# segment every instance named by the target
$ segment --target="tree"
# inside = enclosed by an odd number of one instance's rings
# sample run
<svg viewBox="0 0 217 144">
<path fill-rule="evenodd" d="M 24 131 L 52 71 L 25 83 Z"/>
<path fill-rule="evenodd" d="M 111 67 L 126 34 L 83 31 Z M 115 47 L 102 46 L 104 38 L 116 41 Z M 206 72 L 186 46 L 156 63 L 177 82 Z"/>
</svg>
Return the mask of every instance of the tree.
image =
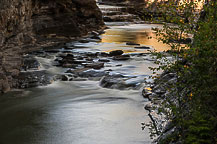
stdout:
<svg viewBox="0 0 217 144">
<path fill-rule="evenodd" d="M 164 14 L 163 17 L 166 22 L 163 25 L 163 29 L 154 29 L 158 35 L 158 40 L 171 46 L 171 50 L 168 52 L 176 59 L 173 61 L 168 60 L 163 53 L 153 53 L 159 59 L 155 62 L 160 66 L 157 68 L 150 68 L 153 70 L 159 70 L 170 71 L 176 73 L 176 82 L 168 87 L 168 91 L 170 91 L 170 96 L 164 100 L 161 109 L 163 112 L 168 113 L 168 108 L 172 114 L 166 114 L 173 122 L 177 127 L 176 131 L 165 139 L 160 142 L 163 143 L 167 143 L 175 139 L 175 141 L 180 141 L 187 144 L 195 143 L 196 144 L 212 144 L 217 142 L 217 63 L 217 44 L 216 31 L 217 19 L 216 15 L 217 3 L 216 1 L 210 1 L 204 6 L 203 10 L 205 14 L 203 18 L 199 18 L 198 12 L 196 9 L 198 3 L 192 2 L 188 2 L 184 0 L 182 4 L 178 5 L 173 1 L 169 0 L 167 4 L 163 4 L 158 9 Z M 193 35 L 193 42 L 186 44 L 189 35 Z"/>
</svg>

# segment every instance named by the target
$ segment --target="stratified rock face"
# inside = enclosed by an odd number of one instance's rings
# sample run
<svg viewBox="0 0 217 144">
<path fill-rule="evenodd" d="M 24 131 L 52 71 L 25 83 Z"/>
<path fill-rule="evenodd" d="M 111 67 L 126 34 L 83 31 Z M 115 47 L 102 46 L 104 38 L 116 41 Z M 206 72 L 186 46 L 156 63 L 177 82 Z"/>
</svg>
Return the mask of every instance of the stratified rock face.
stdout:
<svg viewBox="0 0 217 144">
<path fill-rule="evenodd" d="M 84 35 L 89 31 L 102 28 L 100 27 L 104 25 L 102 18 L 101 13 L 96 4 L 95 0 L 0 0 L 0 91 L 6 92 L 12 87 L 16 87 L 17 82 L 13 79 L 16 78 L 19 73 L 22 62 L 22 54 L 26 52 L 34 49 L 44 43 L 48 41 L 48 36 L 63 37 L 67 38 Z"/>
</svg>

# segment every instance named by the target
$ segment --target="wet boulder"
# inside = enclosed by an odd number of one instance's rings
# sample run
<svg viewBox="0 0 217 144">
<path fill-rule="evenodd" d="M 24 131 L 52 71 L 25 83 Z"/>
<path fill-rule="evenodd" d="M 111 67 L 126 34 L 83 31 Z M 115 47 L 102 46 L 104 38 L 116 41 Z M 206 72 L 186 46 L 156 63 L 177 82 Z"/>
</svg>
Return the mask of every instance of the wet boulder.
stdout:
<svg viewBox="0 0 217 144">
<path fill-rule="evenodd" d="M 104 63 L 91 63 L 93 64 L 88 64 L 84 65 L 85 67 L 90 68 L 96 69 L 100 69 L 104 67 Z"/>
<path fill-rule="evenodd" d="M 74 69 L 78 67 L 80 65 L 76 64 L 73 64 L 66 63 L 62 64 L 62 67 L 65 68 L 74 68 Z"/>
<path fill-rule="evenodd" d="M 89 43 L 89 41 L 85 39 L 82 39 L 78 41 L 81 43 Z"/>
<path fill-rule="evenodd" d="M 58 49 L 49 49 L 44 51 L 47 53 L 57 53 L 61 51 Z"/>
<path fill-rule="evenodd" d="M 99 56 L 104 57 L 109 57 L 110 56 L 109 53 L 104 52 L 100 52 L 99 55 Z"/>
<path fill-rule="evenodd" d="M 25 72 L 21 72 L 18 77 L 18 82 L 19 88 L 29 88 L 39 86 L 44 86 L 52 83 L 53 79 L 51 75 L 49 75 L 47 71 L 43 70 L 41 71 L 37 71 Z"/>
<path fill-rule="evenodd" d="M 29 56 L 25 57 L 24 56 L 23 63 L 22 69 L 26 70 L 24 71 L 31 70 L 38 70 L 40 66 L 40 63 L 37 61 L 38 60 L 33 57 Z"/>
<path fill-rule="evenodd" d="M 144 46 L 141 46 L 137 47 L 133 47 L 136 49 L 152 49 L 150 47 Z"/>
<path fill-rule="evenodd" d="M 117 56 L 115 56 L 114 55 L 113 60 L 121 61 L 128 60 L 130 59 L 130 55 L 121 55 Z"/>
<path fill-rule="evenodd" d="M 104 76 L 100 81 L 100 86 L 105 88 L 118 89 L 124 89 L 125 88 L 124 85 L 124 81 L 122 79 L 111 76 Z"/>
<path fill-rule="evenodd" d="M 105 22 L 113 22 L 112 18 L 107 16 L 104 16 L 103 19 Z"/>
<path fill-rule="evenodd" d="M 68 81 L 68 77 L 66 75 L 62 75 L 61 78 L 62 81 Z"/>
<path fill-rule="evenodd" d="M 127 89 L 137 89 L 141 87 L 142 82 L 140 78 L 129 78 L 124 76 L 120 74 L 111 74 L 111 73 L 108 75 L 103 77 L 100 81 L 100 86 L 104 87 L 105 88 L 118 89 L 122 90 Z"/>
<path fill-rule="evenodd" d="M 86 58 L 86 61 L 89 62 L 93 62 L 94 59 L 92 58 Z"/>
<path fill-rule="evenodd" d="M 136 45 L 140 46 L 140 44 L 131 42 L 127 42 L 126 45 Z"/>
<path fill-rule="evenodd" d="M 72 70 L 74 69 L 69 69 L 64 73 L 71 73 L 77 75 L 80 73 L 88 70 L 92 68 L 82 68 L 78 69 Z"/>
<path fill-rule="evenodd" d="M 59 56 L 60 58 L 58 58 L 58 62 L 62 65 L 63 64 L 69 63 L 73 63 L 75 60 L 73 55 L 71 54 L 66 54 L 68 55 L 63 55 Z M 60 59 L 61 57 L 63 59 Z"/>
<path fill-rule="evenodd" d="M 93 53 L 89 52 L 85 54 L 87 55 L 85 56 L 95 58 L 98 56 L 98 53 Z"/>
<path fill-rule="evenodd" d="M 101 40 L 100 36 L 94 35 L 90 37 L 92 39 Z"/>
<path fill-rule="evenodd" d="M 119 56 L 123 54 L 124 52 L 121 50 L 116 50 L 112 51 L 108 54 L 111 56 Z"/>
<path fill-rule="evenodd" d="M 71 73 L 75 75 L 72 76 L 76 77 L 89 78 L 93 77 L 91 78 L 96 77 L 100 77 L 100 78 L 109 74 L 109 72 L 105 71 L 96 70 L 89 68 L 82 68 L 80 69 L 73 70 L 71 69 L 67 70 L 66 74 L 67 73 Z"/>
<path fill-rule="evenodd" d="M 78 74 L 79 77 L 89 78 L 92 77 L 90 78 L 95 77 L 102 77 L 108 75 L 108 72 L 95 70 L 85 70 L 87 71 L 83 71 L 79 73 Z"/>
<path fill-rule="evenodd" d="M 142 96 L 145 98 L 149 98 L 150 95 L 152 95 L 151 89 L 149 88 L 144 88 L 142 92 Z"/>
<path fill-rule="evenodd" d="M 110 60 L 108 59 L 100 59 L 97 61 L 102 62 L 110 62 Z"/>
<path fill-rule="evenodd" d="M 140 77 L 135 77 L 137 78 L 132 77 L 134 78 L 131 78 L 125 81 L 125 83 L 128 87 L 132 87 L 132 88 L 136 89 L 140 87 L 143 82 L 144 84 L 144 79 Z"/>
</svg>

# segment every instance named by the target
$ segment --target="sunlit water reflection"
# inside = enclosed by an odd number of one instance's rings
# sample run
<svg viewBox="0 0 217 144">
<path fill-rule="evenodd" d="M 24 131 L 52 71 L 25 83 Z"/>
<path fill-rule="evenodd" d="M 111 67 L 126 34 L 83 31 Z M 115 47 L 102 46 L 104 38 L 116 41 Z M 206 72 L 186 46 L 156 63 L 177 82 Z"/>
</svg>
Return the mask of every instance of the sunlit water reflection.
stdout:
<svg viewBox="0 0 217 144">
<path fill-rule="evenodd" d="M 148 46 L 158 51 L 162 51 L 170 49 L 169 48 L 169 46 L 164 44 L 156 39 L 156 35 L 152 28 L 162 28 L 162 25 L 154 24 L 130 24 L 132 25 L 116 26 L 111 26 L 111 29 L 106 30 L 106 32 L 102 37 L 102 42 L 106 44 L 107 43 L 113 43 L 123 45 L 119 47 L 123 49 L 123 50 L 128 48 L 129 46 L 126 45 L 126 42 L 130 42 L 134 43 L 139 44 L 142 46 Z M 144 50 L 138 50 L 131 46 L 131 47 L 131 49 L 129 49 L 129 52 L 144 52 Z M 151 39 L 149 38 L 152 37 Z"/>
</svg>

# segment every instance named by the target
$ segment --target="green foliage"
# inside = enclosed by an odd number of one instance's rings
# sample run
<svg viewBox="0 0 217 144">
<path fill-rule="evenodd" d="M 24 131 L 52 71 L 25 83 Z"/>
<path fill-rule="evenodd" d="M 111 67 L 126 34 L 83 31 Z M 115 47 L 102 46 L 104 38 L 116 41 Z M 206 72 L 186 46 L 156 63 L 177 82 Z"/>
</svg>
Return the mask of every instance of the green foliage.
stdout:
<svg viewBox="0 0 217 144">
<path fill-rule="evenodd" d="M 213 132 L 213 128 L 212 120 L 210 120 L 208 116 L 207 119 L 203 114 L 197 111 L 193 114 L 192 113 L 192 118 L 185 122 L 185 124 L 183 124 L 187 127 L 185 127 L 186 133 L 184 136 L 185 136 L 185 143 L 188 144 L 210 144 L 214 141 L 212 141 L 213 137 L 212 137 L 215 132 L 214 130 Z"/>
<path fill-rule="evenodd" d="M 174 1 L 169 0 L 167 4 L 164 4 L 159 8 L 164 15 L 163 17 L 166 22 L 164 24 L 162 29 L 154 29 L 156 32 L 159 40 L 171 46 L 170 54 L 174 57 L 173 62 L 165 57 L 164 53 L 153 53 L 158 59 L 156 62 L 160 67 L 151 69 L 155 71 L 160 70 L 165 70 L 175 72 L 177 81 L 167 88 L 170 92 L 170 96 L 164 99 L 164 101 L 161 110 L 165 112 L 169 119 L 172 119 L 179 131 L 179 140 L 187 144 L 212 144 L 217 143 L 217 40 L 216 36 L 217 16 L 217 1 L 210 1 L 208 4 L 204 5 L 204 10 L 205 16 L 199 18 L 198 13 L 195 9 L 196 3 L 192 2 L 188 3 L 184 1 L 181 5 L 177 5 Z M 169 143 L 173 139 L 177 139 L 177 134 L 172 134 L 162 141 Z M 181 42 L 185 41 L 190 34 L 193 36 L 193 42 L 189 44 L 184 44 Z M 168 114 L 168 107 L 172 112 Z"/>
</svg>

